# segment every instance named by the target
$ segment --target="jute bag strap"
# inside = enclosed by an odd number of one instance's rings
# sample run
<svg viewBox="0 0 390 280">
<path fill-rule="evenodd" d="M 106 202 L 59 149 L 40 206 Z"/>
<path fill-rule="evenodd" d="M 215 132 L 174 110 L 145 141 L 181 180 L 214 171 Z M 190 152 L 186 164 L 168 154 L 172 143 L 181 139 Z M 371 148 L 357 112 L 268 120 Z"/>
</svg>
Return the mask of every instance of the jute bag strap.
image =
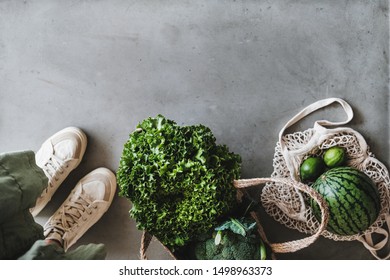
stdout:
<svg viewBox="0 0 390 280">
<path fill-rule="evenodd" d="M 143 231 L 141 239 L 140 255 L 140 259 L 143 260 L 147 260 L 146 252 L 148 247 L 149 247 L 151 241 L 153 237 L 151 234 L 146 231 Z"/>
<path fill-rule="evenodd" d="M 146 260 L 148 259 L 146 253 L 152 240 L 153 236 L 153 235 L 146 231 L 143 231 L 141 239 L 140 254 L 140 259 L 142 260 Z M 165 246 L 161 244 L 164 248 L 174 260 L 177 257 Z"/>
<path fill-rule="evenodd" d="M 241 188 L 245 188 L 267 183 L 270 182 L 279 183 L 288 186 L 292 187 L 309 195 L 313 199 L 317 202 L 321 210 L 321 221 L 319 226 L 317 230 L 312 236 L 306 237 L 302 239 L 280 243 L 268 243 L 274 253 L 289 253 L 294 252 L 307 247 L 318 239 L 321 234 L 326 228 L 328 222 L 329 216 L 328 207 L 321 195 L 312 188 L 300 182 L 295 181 L 290 179 L 282 178 L 254 178 L 252 179 L 242 179 L 234 181 L 234 186 L 239 189 Z"/>
</svg>

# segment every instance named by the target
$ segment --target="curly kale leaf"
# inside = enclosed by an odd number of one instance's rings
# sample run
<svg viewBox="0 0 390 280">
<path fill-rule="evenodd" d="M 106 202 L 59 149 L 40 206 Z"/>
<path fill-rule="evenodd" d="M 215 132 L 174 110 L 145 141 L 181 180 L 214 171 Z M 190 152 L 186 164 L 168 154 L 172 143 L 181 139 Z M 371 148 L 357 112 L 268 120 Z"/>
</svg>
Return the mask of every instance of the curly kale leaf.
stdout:
<svg viewBox="0 0 390 280">
<path fill-rule="evenodd" d="M 233 185 L 233 180 L 238 179 L 240 174 L 241 160 L 240 156 L 229 151 L 226 145 L 217 145 L 216 140 L 210 129 L 202 125 L 186 126 L 180 126 L 158 114 L 157 118 L 149 118 L 140 123 L 125 144 L 117 173 L 117 179 L 120 190 L 119 195 L 129 198 L 133 204 L 129 215 L 136 220 L 138 229 L 146 230 L 157 237 L 163 244 L 172 249 L 182 246 L 199 234 L 207 232 L 216 224 L 218 218 L 230 212 L 236 205 L 236 191 Z"/>
</svg>

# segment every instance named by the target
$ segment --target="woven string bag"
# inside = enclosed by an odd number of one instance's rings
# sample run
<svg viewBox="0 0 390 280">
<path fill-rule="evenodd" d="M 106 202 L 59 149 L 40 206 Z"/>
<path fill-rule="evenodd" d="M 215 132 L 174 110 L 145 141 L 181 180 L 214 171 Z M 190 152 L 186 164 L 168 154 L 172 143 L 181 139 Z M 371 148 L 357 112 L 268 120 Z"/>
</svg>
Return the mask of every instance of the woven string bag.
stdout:
<svg viewBox="0 0 390 280">
<path fill-rule="evenodd" d="M 386 259 L 390 257 L 390 253 L 383 257 L 378 255 L 378 251 L 384 248 L 388 241 L 390 220 L 389 210 L 390 200 L 390 186 L 389 173 L 385 166 L 374 156 L 362 135 L 353 129 L 346 127 L 340 127 L 351 121 L 353 114 L 351 106 L 343 100 L 338 98 L 328 98 L 316 102 L 305 108 L 287 122 L 280 132 L 278 141 L 276 145 L 273 163 L 274 170 L 270 177 L 274 179 L 284 178 L 294 181 L 293 185 L 275 180 L 266 182 L 261 194 L 261 202 L 267 213 L 277 221 L 289 228 L 311 235 L 320 233 L 324 237 L 338 241 L 347 241 L 358 240 L 377 258 Z M 362 171 L 371 178 L 376 185 L 380 194 L 381 210 L 375 222 L 363 233 L 352 235 L 338 235 L 321 228 L 321 224 L 316 219 L 310 206 L 307 202 L 307 195 L 298 188 L 299 182 L 299 168 L 302 162 L 309 156 L 321 156 L 329 147 L 339 146 L 344 148 L 348 159 L 346 164 Z M 285 130 L 295 124 L 314 111 L 328 106 L 333 103 L 339 103 L 348 117 L 345 121 L 337 122 L 332 122 L 325 120 L 315 121 L 313 128 L 285 135 Z M 379 234 L 381 240 L 374 242 L 372 237 L 374 233 Z"/>
</svg>

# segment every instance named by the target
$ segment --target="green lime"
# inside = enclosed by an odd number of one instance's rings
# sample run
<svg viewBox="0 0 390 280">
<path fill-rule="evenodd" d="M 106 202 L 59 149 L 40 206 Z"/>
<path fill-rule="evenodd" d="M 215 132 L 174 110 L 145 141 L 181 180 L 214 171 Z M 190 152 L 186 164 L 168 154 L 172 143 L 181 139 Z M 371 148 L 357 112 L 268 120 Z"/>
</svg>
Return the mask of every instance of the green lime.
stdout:
<svg viewBox="0 0 390 280">
<path fill-rule="evenodd" d="M 319 157 L 310 157 L 306 159 L 305 159 L 301 165 L 300 168 L 300 176 L 302 181 L 305 182 L 314 182 L 325 170 L 325 165 L 323 159 Z"/>
<path fill-rule="evenodd" d="M 323 158 L 326 165 L 327 166 L 330 168 L 341 166 L 345 161 L 345 152 L 344 148 L 338 146 L 334 146 L 325 151 Z"/>
</svg>

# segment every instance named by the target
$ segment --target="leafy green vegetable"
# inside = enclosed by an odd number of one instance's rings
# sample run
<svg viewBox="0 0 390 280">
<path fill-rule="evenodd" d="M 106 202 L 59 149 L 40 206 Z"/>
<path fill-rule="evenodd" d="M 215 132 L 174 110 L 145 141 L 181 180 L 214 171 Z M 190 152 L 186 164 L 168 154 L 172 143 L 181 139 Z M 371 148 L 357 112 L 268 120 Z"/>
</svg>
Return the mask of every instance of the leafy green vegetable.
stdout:
<svg viewBox="0 0 390 280">
<path fill-rule="evenodd" d="M 216 145 L 216 140 L 210 129 L 202 125 L 186 126 L 179 126 L 173 121 L 159 115 L 155 118 L 149 118 L 141 122 L 125 144 L 117 173 L 117 179 L 120 190 L 119 195 L 129 198 L 132 202 L 130 216 L 136 220 L 138 229 L 146 230 L 158 238 L 161 242 L 172 250 L 185 244 L 196 236 L 207 232 L 216 225 L 218 218 L 230 212 L 236 205 L 236 190 L 233 185 L 233 180 L 239 178 L 241 159 L 239 155 L 229 152 L 227 145 Z"/>
<path fill-rule="evenodd" d="M 237 234 L 239 234 L 245 237 L 248 233 L 252 231 L 252 229 L 256 228 L 256 222 L 254 221 L 249 221 L 249 219 L 245 218 L 235 219 L 237 218 L 229 218 L 231 219 L 227 221 L 220 226 L 216 228 L 215 229 L 215 230 L 220 231 L 228 229 L 229 230 Z"/>
<path fill-rule="evenodd" d="M 215 230 L 209 237 L 201 236 L 198 241 L 194 242 L 190 249 L 193 253 L 195 259 L 208 260 L 249 260 L 253 259 L 264 260 L 267 256 L 267 250 L 265 245 L 256 231 L 256 222 L 250 218 L 242 218 L 238 219 L 232 218 L 221 225 L 215 228 Z"/>
</svg>

